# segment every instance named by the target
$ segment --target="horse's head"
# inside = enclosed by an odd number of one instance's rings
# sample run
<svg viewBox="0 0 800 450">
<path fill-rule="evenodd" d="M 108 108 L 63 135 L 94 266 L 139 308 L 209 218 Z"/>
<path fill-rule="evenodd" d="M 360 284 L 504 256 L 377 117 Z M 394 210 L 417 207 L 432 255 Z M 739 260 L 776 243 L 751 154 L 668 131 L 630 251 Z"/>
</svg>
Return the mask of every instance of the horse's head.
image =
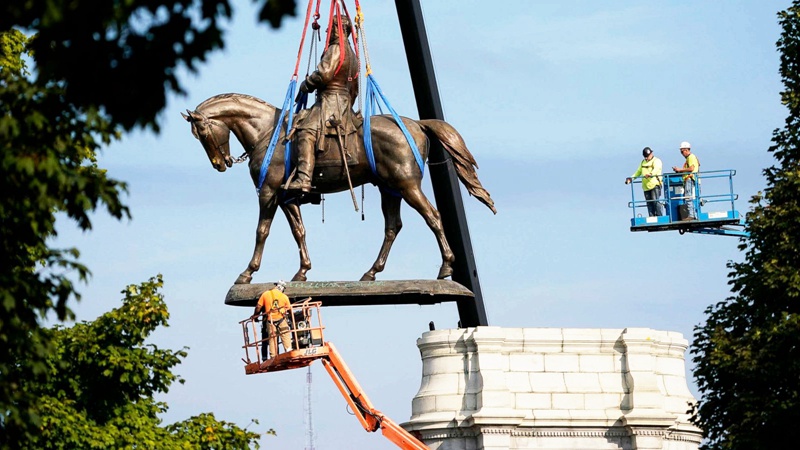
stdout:
<svg viewBox="0 0 800 450">
<path fill-rule="evenodd" d="M 227 125 L 220 121 L 208 118 L 198 111 L 191 111 L 187 109 L 187 114 L 181 113 L 184 119 L 191 124 L 192 133 L 201 143 L 213 167 L 220 172 L 225 172 L 227 168 L 232 166 L 233 160 L 230 155 L 230 147 L 229 142 L 230 130 Z"/>
</svg>

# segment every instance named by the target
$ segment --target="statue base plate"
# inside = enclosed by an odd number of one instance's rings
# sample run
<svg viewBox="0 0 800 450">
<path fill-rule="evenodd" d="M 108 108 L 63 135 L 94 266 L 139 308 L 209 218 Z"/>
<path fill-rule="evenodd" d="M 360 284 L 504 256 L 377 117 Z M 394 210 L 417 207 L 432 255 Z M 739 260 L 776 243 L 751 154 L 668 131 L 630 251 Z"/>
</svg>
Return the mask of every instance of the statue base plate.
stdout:
<svg viewBox="0 0 800 450">
<path fill-rule="evenodd" d="M 451 280 L 389 280 L 385 281 L 332 281 L 310 282 L 288 282 L 284 293 L 293 301 L 300 300 L 310 297 L 322 302 L 322 306 L 347 306 L 408 304 L 427 305 L 464 300 L 474 300 L 474 294 L 464 286 Z M 260 296 L 263 292 L 274 287 L 275 283 L 258 283 L 256 284 L 234 284 L 229 290 L 225 299 L 225 305 L 254 307 Z"/>
</svg>

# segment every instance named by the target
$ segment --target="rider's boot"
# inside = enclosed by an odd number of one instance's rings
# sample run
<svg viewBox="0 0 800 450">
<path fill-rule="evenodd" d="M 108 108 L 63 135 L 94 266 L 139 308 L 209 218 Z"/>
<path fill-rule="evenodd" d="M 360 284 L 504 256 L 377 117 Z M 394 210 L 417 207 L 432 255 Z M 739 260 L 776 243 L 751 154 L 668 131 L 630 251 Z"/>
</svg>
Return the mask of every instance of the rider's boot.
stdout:
<svg viewBox="0 0 800 450">
<path fill-rule="evenodd" d="M 296 140 L 298 156 L 297 174 L 294 180 L 288 185 L 287 190 L 292 191 L 300 191 L 307 193 L 311 191 L 311 175 L 314 164 L 314 157 L 315 133 L 303 130 L 297 134 Z"/>
</svg>

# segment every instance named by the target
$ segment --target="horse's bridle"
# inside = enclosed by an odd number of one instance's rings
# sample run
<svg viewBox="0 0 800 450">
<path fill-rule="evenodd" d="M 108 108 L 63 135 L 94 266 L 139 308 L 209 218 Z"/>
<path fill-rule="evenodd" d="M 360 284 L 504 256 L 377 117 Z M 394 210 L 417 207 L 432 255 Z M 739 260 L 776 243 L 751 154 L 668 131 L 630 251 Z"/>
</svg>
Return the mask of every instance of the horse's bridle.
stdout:
<svg viewBox="0 0 800 450">
<path fill-rule="evenodd" d="M 232 160 L 232 164 L 235 164 L 243 162 L 249 157 L 246 151 L 238 158 L 231 158 L 230 151 L 226 153 L 222 151 L 222 146 L 229 143 L 230 135 L 230 129 L 226 136 L 226 141 L 220 144 L 217 139 L 216 135 L 213 131 L 212 126 L 218 126 L 216 123 L 209 119 L 203 114 L 197 111 L 192 112 L 202 118 L 203 124 L 207 130 L 206 135 L 210 135 L 211 140 L 216 152 L 224 158 L 222 159 L 228 158 Z"/>
</svg>

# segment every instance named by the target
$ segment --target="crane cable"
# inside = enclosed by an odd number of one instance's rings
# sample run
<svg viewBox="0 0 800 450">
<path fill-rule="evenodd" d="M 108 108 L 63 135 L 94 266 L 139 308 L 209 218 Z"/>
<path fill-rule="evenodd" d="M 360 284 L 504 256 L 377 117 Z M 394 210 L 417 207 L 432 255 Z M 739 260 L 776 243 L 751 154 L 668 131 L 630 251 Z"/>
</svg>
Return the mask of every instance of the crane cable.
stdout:
<svg viewBox="0 0 800 450">
<path fill-rule="evenodd" d="M 278 142 L 283 123 L 288 111 L 288 119 L 286 125 L 287 134 L 292 128 L 293 120 L 292 101 L 295 97 L 300 63 L 314 0 L 309 0 L 295 66 L 284 101 L 278 123 L 273 133 L 262 164 L 256 189 L 259 194 L 266 177 L 268 168 Z M 349 20 L 349 17 L 346 6 L 339 0 L 331 0 L 330 14 L 325 49 L 327 50 L 330 39 L 330 33 L 332 29 L 334 12 L 340 18 L 343 10 Z M 284 154 L 285 166 L 284 181 L 289 178 L 291 171 L 291 141 L 286 141 Z M 339 42 L 340 54 L 345 55 L 344 47 L 346 39 L 341 39 L 343 32 L 341 20 L 337 20 L 337 25 L 340 38 Z M 304 93 L 297 99 L 295 112 L 298 112 L 306 106 L 308 94 Z M 317 5 L 314 15 L 314 24 L 311 29 L 318 30 L 319 9 L 321 0 L 317 0 Z M 356 37 L 351 28 L 351 34 L 355 47 L 356 58 L 358 59 L 358 45 Z M 340 70 L 343 63 L 343 58 L 341 58 L 336 71 Z M 349 79 L 358 78 L 358 72 Z"/>
<path fill-rule="evenodd" d="M 392 107 L 388 100 L 382 92 L 378 84 L 373 75 L 368 51 L 366 35 L 364 27 L 364 16 L 360 6 L 360 2 L 355 0 L 356 10 L 356 23 L 360 31 L 365 63 L 366 85 L 367 84 L 364 117 L 364 132 L 363 137 L 365 150 L 369 164 L 373 174 L 377 176 L 377 171 L 372 143 L 371 128 L 371 119 L 373 108 L 379 109 L 382 114 L 382 109 L 378 100 L 380 99 L 385 105 L 391 114 L 394 120 L 403 133 L 407 141 L 422 174 L 424 174 L 424 163 L 420 154 L 417 146 L 413 138 L 400 117 Z M 394 196 L 400 194 L 393 192 Z"/>
<path fill-rule="evenodd" d="M 302 53 L 312 8 L 313 0 L 309 0 L 296 62 L 293 74 L 292 74 L 278 121 L 273 133 L 261 166 L 258 182 L 256 186 L 256 191 L 259 195 L 267 174 L 269 165 L 283 127 L 283 123 L 288 111 L 287 130 L 291 130 L 293 117 L 291 103 L 295 96 L 295 90 L 297 83 L 297 76 L 299 69 L 299 65 L 302 58 Z M 284 176 L 284 180 L 288 179 L 291 168 L 291 141 L 285 143 L 284 148 L 285 171 Z"/>
<path fill-rule="evenodd" d="M 356 16 L 354 22 L 356 27 L 359 31 L 360 36 L 361 34 L 361 40 L 363 49 L 365 64 L 365 75 L 369 76 L 372 72 L 366 40 L 366 35 L 364 25 L 364 16 L 359 1 L 355 0 L 356 10 Z"/>
</svg>

